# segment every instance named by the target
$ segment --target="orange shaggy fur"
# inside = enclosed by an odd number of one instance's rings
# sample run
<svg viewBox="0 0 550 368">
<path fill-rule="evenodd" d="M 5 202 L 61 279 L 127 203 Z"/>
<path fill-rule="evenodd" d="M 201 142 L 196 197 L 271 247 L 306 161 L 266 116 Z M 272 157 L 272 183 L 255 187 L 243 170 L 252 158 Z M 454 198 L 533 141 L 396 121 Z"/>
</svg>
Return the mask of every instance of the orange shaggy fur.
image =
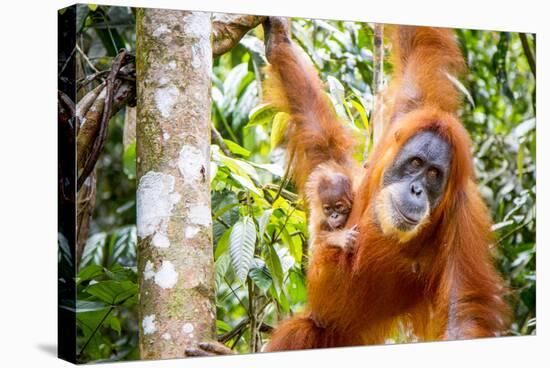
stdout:
<svg viewBox="0 0 550 368">
<path fill-rule="evenodd" d="M 503 283 L 492 263 L 489 248 L 493 242 L 489 213 L 476 188 L 468 134 L 458 119 L 459 95 L 447 74 L 456 77 L 464 70 L 463 60 L 451 30 L 419 27 L 397 27 L 393 38 L 394 74 L 387 96 L 391 102 L 388 128 L 376 147 L 365 175 L 361 175 L 348 225 L 359 224 L 356 252 L 345 252 L 335 247 L 317 247 L 312 257 L 308 273 L 308 304 L 303 314 L 283 322 L 276 329 L 266 350 L 273 351 L 383 343 L 399 326 L 406 326 L 421 340 L 458 339 L 499 335 L 505 331 L 508 309 L 503 297 Z M 312 66 L 308 64 L 290 42 L 284 28 L 277 29 L 278 18 L 271 18 L 272 27 L 268 59 L 271 64 L 269 93 L 271 101 L 290 114 L 294 123 L 288 133 L 288 149 L 295 153 L 295 182 L 303 195 L 307 178 L 318 165 L 330 161 L 347 168 L 354 166 L 350 157 L 351 138 L 337 120 L 322 91 L 322 87 Z M 381 190 L 383 175 L 405 142 L 421 130 L 433 130 L 450 144 L 452 157 L 447 187 L 440 203 L 430 214 L 429 221 L 413 238 L 404 243 L 383 234 L 375 220 L 373 208 L 375 195 Z"/>
</svg>

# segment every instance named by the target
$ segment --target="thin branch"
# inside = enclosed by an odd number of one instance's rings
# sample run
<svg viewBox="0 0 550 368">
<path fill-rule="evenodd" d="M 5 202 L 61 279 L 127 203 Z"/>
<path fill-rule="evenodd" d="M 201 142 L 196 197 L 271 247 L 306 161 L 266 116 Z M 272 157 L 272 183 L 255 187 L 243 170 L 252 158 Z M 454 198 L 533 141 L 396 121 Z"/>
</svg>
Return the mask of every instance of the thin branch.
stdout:
<svg viewBox="0 0 550 368">
<path fill-rule="evenodd" d="M 526 34 L 524 33 L 519 33 L 520 38 L 522 46 L 523 49 L 525 54 L 528 61 L 529 66 L 534 77 L 536 78 L 536 62 L 535 57 L 529 45 Z"/>
<path fill-rule="evenodd" d="M 90 83 L 98 78 L 105 76 L 103 75 L 108 75 L 110 72 L 110 70 L 102 70 L 87 76 L 78 80 L 77 83 L 78 88 L 80 89 L 84 87 Z"/>
<path fill-rule="evenodd" d="M 291 202 L 297 202 L 299 198 L 300 197 L 296 194 L 291 192 L 285 189 L 282 189 L 281 192 L 280 196 L 285 199 Z M 281 186 L 276 184 L 270 183 L 267 184 L 266 183 L 262 189 L 270 190 L 274 190 L 278 191 L 280 187 Z M 300 206 L 297 206 L 298 209 L 300 209 Z"/>
<path fill-rule="evenodd" d="M 283 188 L 287 186 L 289 179 L 290 181 L 290 173 L 291 167 L 293 163 L 295 155 L 295 151 L 293 151 L 289 160 L 288 161 L 287 166 L 280 185 L 274 198 L 273 197 L 273 202 L 274 202 L 278 199 L 282 192 Z"/>
<path fill-rule="evenodd" d="M 528 221 L 527 221 L 513 229 L 509 232 L 504 235 L 498 240 L 496 244 L 497 246 L 501 244 L 505 239 L 513 235 L 519 231 L 520 230 L 532 223 L 534 220 L 533 218 Z"/>
<path fill-rule="evenodd" d="M 95 73 L 98 73 L 99 71 L 92 63 L 88 58 L 87 56 L 82 50 L 78 44 L 76 44 L 76 49 L 82 57 L 90 67 Z"/>
<path fill-rule="evenodd" d="M 231 291 L 236 298 L 239 302 L 239 303 L 247 313 L 247 315 L 249 314 L 247 308 L 239 297 L 231 286 L 231 285 L 227 278 L 225 276 L 224 279 Z"/>
<path fill-rule="evenodd" d="M 78 178 L 77 187 L 77 191 L 78 191 L 95 166 L 100 153 L 107 137 L 107 127 L 111 114 L 111 110 L 113 102 L 114 85 L 117 75 L 125 60 L 127 55 L 127 51 L 123 50 L 117 55 L 114 61 L 109 75 L 106 81 L 106 93 L 105 104 L 101 120 L 99 133 L 92 147 L 81 174 Z"/>
<path fill-rule="evenodd" d="M 232 49 L 250 29 L 254 28 L 263 22 L 267 18 L 263 16 L 241 15 L 216 13 L 213 16 L 213 42 L 212 47 L 213 53 L 213 57 L 217 57 Z"/>
<path fill-rule="evenodd" d="M 234 142 L 238 142 L 238 140 L 236 136 L 233 131 L 229 125 L 222 112 L 217 105 L 218 104 L 214 104 L 214 107 L 219 114 L 220 116 L 220 118 L 226 130 L 230 137 Z"/>
<path fill-rule="evenodd" d="M 225 155 L 232 158 L 232 154 L 230 150 L 224 140 L 222 136 L 219 132 L 215 127 L 213 123 L 211 125 L 211 132 L 212 138 L 220 148 Z"/>
</svg>

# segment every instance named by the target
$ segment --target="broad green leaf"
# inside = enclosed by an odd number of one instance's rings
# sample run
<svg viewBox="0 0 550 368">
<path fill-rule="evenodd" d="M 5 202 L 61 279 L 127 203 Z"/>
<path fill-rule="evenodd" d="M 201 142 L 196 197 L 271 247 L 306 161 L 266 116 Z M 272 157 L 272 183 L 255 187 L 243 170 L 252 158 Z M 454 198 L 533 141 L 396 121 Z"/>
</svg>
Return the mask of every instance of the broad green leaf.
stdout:
<svg viewBox="0 0 550 368">
<path fill-rule="evenodd" d="M 249 121 L 247 126 L 262 125 L 268 124 L 276 113 L 276 111 L 273 106 L 274 105 L 268 104 L 261 104 L 256 107 L 250 111 L 249 116 Z"/>
<path fill-rule="evenodd" d="M 285 132 L 286 132 L 290 116 L 284 112 L 279 112 L 274 116 L 271 132 L 270 140 L 271 146 L 271 151 L 275 148 L 284 140 Z"/>
<path fill-rule="evenodd" d="M 351 101 L 352 106 L 356 109 L 356 110 L 359 114 L 362 123 L 365 130 L 368 130 L 369 126 L 369 123 L 367 115 L 365 109 L 362 104 L 357 101 L 353 99 Z"/>
<path fill-rule="evenodd" d="M 238 144 L 228 139 L 224 139 L 224 141 L 229 149 L 233 154 L 236 154 L 242 156 L 246 158 L 250 156 L 250 151 L 249 151 L 243 147 L 242 147 Z"/>
<path fill-rule="evenodd" d="M 301 242 L 297 236 L 293 237 L 290 234 L 288 230 L 288 226 L 283 229 L 282 236 L 283 239 L 288 246 L 290 254 L 294 259 L 296 262 L 301 263 L 302 259 L 302 247 Z"/>
<path fill-rule="evenodd" d="M 215 254 L 215 258 L 216 260 L 220 257 L 227 252 L 227 250 L 229 247 L 229 240 L 232 229 L 230 228 L 224 232 L 218 240 L 216 244 Z"/>
<path fill-rule="evenodd" d="M 277 164 L 260 164 L 253 162 L 249 162 L 252 166 L 268 171 L 272 174 L 278 177 L 283 177 L 284 173 L 284 170 L 282 166 Z"/>
<path fill-rule="evenodd" d="M 225 100 L 224 101 L 224 105 L 220 108 L 224 109 L 228 109 L 235 102 L 232 100 L 236 99 L 242 87 L 243 82 L 249 73 L 248 70 L 248 62 L 244 62 L 233 68 L 227 75 L 223 83 L 223 88 Z"/>
<path fill-rule="evenodd" d="M 101 281 L 87 287 L 85 290 L 88 294 L 95 296 L 104 302 L 112 305 L 116 305 L 137 294 L 138 289 L 136 284 L 130 281 L 122 281 L 109 280 L 105 281 Z"/>
<path fill-rule="evenodd" d="M 265 293 L 268 291 L 272 284 L 272 278 L 270 273 L 264 261 L 258 258 L 255 258 L 252 266 L 249 272 L 249 276 L 258 287 Z"/>
<path fill-rule="evenodd" d="M 232 330 L 232 327 L 228 324 L 222 320 L 218 320 L 220 319 L 216 320 L 216 326 L 217 332 L 218 334 L 222 334 L 228 332 Z"/>
<path fill-rule="evenodd" d="M 283 270 L 279 256 L 272 244 L 268 244 L 266 247 L 265 261 L 273 280 L 273 285 L 278 295 L 281 293 L 282 286 L 283 282 Z"/>
<path fill-rule="evenodd" d="M 265 210 L 259 220 L 259 224 L 258 229 L 259 227 L 259 235 L 260 239 L 262 239 L 265 232 L 266 228 L 273 213 L 273 209 L 268 209 L 270 210 Z"/>
<path fill-rule="evenodd" d="M 104 303 L 96 301 L 76 300 L 76 306 L 74 300 L 62 300 L 59 305 L 60 308 L 68 310 L 72 312 L 78 313 L 82 313 L 102 310 L 110 307 Z"/>
<path fill-rule="evenodd" d="M 114 317 L 110 319 L 110 323 L 109 324 L 112 330 L 116 331 L 120 337 L 121 333 L 121 327 L 120 320 L 116 317 L 112 316 Z"/>
<path fill-rule="evenodd" d="M 231 158 L 220 154 L 220 159 L 222 163 L 226 165 L 230 170 L 242 176 L 249 177 L 256 181 L 260 181 L 258 175 L 254 167 L 249 163 L 242 160 L 238 159 Z"/>
<path fill-rule="evenodd" d="M 96 11 L 98 7 L 98 5 L 96 4 L 88 4 L 88 8 L 92 11 Z"/>
<path fill-rule="evenodd" d="M 136 273 L 133 269 L 129 267 L 125 267 L 119 264 L 115 264 L 108 269 L 105 269 L 105 276 L 112 280 L 121 281 L 125 281 L 127 280 L 135 282 L 137 277 Z"/>
<path fill-rule="evenodd" d="M 260 189 L 256 187 L 256 185 L 246 176 L 242 176 L 234 172 L 230 174 L 230 175 L 233 179 L 239 183 L 242 187 L 249 190 L 255 194 L 263 198 L 263 194 Z"/>
<path fill-rule="evenodd" d="M 297 272 L 292 269 L 289 273 L 289 281 L 287 287 L 288 292 L 291 300 L 294 303 L 300 302 L 303 303 L 306 301 L 307 297 L 305 282 L 305 277 L 301 272 Z"/>
<path fill-rule="evenodd" d="M 77 280 L 76 279 L 77 284 L 81 283 L 81 282 L 93 279 L 103 274 L 103 267 L 99 265 L 93 264 L 91 264 L 81 269 L 78 273 Z"/>
<path fill-rule="evenodd" d="M 109 306 L 101 302 L 77 300 L 76 303 L 76 313 L 82 313 L 102 310 L 108 308 Z"/>
<path fill-rule="evenodd" d="M 90 11 L 89 7 L 80 5 L 77 5 L 76 18 L 76 27 L 75 31 L 77 32 L 81 32 L 85 24 L 88 17 Z"/>
<path fill-rule="evenodd" d="M 230 237 L 230 249 L 231 261 L 236 274 L 240 281 L 244 283 L 248 274 L 252 261 L 255 249 L 256 235 L 256 230 L 255 225 L 251 217 L 245 216 L 233 226 Z"/>
<path fill-rule="evenodd" d="M 230 255 L 227 253 L 223 253 L 216 259 L 215 264 L 215 282 L 216 290 L 220 290 L 221 286 L 224 282 L 224 278 L 230 265 L 231 261 Z"/>
<path fill-rule="evenodd" d="M 216 177 L 218 170 L 218 166 L 215 161 L 210 161 L 210 181 L 211 185 L 212 183 Z"/>
</svg>

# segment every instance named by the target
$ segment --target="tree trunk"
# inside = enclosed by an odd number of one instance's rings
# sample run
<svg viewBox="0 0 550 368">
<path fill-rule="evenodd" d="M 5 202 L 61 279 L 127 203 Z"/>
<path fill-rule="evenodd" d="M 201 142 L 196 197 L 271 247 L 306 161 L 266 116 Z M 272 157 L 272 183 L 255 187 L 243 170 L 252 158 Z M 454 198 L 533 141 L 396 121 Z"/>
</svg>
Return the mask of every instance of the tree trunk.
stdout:
<svg viewBox="0 0 550 368">
<path fill-rule="evenodd" d="M 139 324 L 141 359 L 158 359 L 184 357 L 186 348 L 198 342 L 215 338 L 215 303 L 214 299 L 212 229 L 210 201 L 209 161 L 210 151 L 210 95 L 212 58 L 210 13 L 169 10 L 139 9 L 137 13 L 137 69 L 138 81 L 137 126 L 137 157 L 138 178 L 137 201 L 138 265 L 140 293 Z"/>
</svg>

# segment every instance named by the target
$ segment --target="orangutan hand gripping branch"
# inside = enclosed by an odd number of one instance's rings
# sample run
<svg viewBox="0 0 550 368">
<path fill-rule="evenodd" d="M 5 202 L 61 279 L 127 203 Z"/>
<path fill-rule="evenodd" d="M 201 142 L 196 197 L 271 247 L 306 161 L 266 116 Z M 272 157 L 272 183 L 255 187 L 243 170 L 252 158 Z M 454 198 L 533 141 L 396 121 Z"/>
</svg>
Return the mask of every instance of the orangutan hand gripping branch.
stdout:
<svg viewBox="0 0 550 368">
<path fill-rule="evenodd" d="M 458 339 L 499 335 L 505 331 L 508 309 L 503 297 L 503 282 L 495 270 L 489 251 L 492 240 L 490 215 L 476 188 L 468 135 L 457 116 L 461 96 L 448 76 L 459 77 L 466 67 L 451 30 L 420 27 L 396 27 L 393 37 L 394 74 L 386 96 L 390 103 L 386 132 L 375 148 L 366 173 L 359 170 L 351 157 L 351 137 L 339 121 L 323 92 L 316 72 L 292 43 L 285 18 L 272 17 L 265 24 L 267 58 L 271 64 L 265 88 L 268 100 L 291 115 L 291 124 L 287 133 L 288 150 L 292 157 L 294 180 L 301 194 L 311 201 L 315 198 L 322 203 L 320 194 L 335 191 L 331 200 L 345 197 L 340 175 L 351 181 L 353 207 L 344 226 L 339 223 L 329 231 L 350 229 L 357 223 L 355 247 L 327 246 L 319 225 L 327 215 L 319 202 L 311 211 L 314 250 L 308 273 L 308 304 L 303 314 L 283 322 L 274 332 L 266 350 L 271 351 L 331 347 L 382 343 L 399 326 L 408 326 L 420 340 Z M 323 184 L 322 177 L 336 187 L 313 192 Z M 313 175 L 322 166 L 325 175 Z"/>
</svg>

